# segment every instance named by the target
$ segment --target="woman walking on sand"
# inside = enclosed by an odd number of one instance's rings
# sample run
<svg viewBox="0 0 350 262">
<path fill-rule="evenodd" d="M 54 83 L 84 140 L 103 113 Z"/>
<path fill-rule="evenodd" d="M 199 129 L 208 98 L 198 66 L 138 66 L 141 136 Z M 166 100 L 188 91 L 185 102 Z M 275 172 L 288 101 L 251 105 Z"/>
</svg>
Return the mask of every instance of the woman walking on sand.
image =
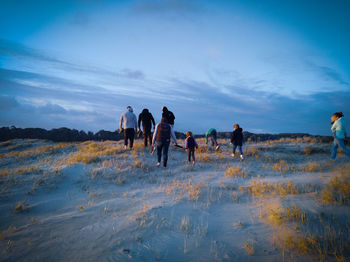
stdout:
<svg viewBox="0 0 350 262">
<path fill-rule="evenodd" d="M 332 146 L 332 151 L 331 158 L 333 159 L 337 158 L 336 157 L 339 146 L 343 152 L 350 158 L 350 151 L 346 148 L 345 143 L 344 144 L 346 138 L 347 140 L 347 135 L 346 130 L 344 116 L 342 112 L 337 112 L 332 115 L 331 119 L 332 123 L 331 130 L 333 134 L 334 140 Z"/>
<path fill-rule="evenodd" d="M 166 119 L 162 118 L 160 123 L 156 125 L 155 130 L 153 136 L 152 143 L 153 147 L 156 147 L 157 151 L 157 167 L 159 167 L 161 163 L 161 158 L 163 154 L 163 166 L 165 167 L 167 166 L 168 154 L 169 147 L 170 143 L 170 138 L 172 138 L 176 146 L 177 142 L 175 134 L 169 123 L 167 123 Z"/>
</svg>

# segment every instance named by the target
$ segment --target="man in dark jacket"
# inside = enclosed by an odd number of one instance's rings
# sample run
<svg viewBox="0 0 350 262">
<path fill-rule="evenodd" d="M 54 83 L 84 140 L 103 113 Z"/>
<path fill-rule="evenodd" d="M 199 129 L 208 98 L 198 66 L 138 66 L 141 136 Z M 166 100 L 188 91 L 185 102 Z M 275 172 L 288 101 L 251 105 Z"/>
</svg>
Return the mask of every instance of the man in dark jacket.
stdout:
<svg viewBox="0 0 350 262">
<path fill-rule="evenodd" d="M 240 157 L 243 161 L 243 150 L 242 152 L 243 137 L 242 128 L 240 128 L 238 124 L 235 124 L 234 126 L 234 130 L 231 135 L 231 143 L 233 146 L 232 158 L 233 157 L 234 157 L 237 146 L 238 148 L 240 153 Z"/>
<path fill-rule="evenodd" d="M 174 112 L 169 111 L 166 106 L 163 106 L 162 109 L 163 113 L 162 111 L 162 118 L 164 118 L 167 123 L 171 125 L 171 126 L 173 129 L 175 117 L 173 113 Z"/>
<path fill-rule="evenodd" d="M 148 109 L 143 109 L 142 113 L 139 114 L 138 121 L 138 128 L 140 132 L 141 130 L 141 128 L 140 127 L 142 122 L 142 129 L 144 140 L 144 146 L 147 147 L 148 143 L 148 139 L 151 146 L 152 141 L 152 132 L 151 134 L 152 125 L 153 123 L 153 129 L 155 125 L 155 121 L 152 115 L 149 111 Z"/>
</svg>

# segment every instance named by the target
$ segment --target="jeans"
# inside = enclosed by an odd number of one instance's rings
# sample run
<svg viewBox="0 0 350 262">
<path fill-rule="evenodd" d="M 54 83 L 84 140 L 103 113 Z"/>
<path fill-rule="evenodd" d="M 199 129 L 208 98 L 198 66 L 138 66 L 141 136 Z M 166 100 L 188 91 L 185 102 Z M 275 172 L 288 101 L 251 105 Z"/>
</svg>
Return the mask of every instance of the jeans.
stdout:
<svg viewBox="0 0 350 262">
<path fill-rule="evenodd" d="M 135 132 L 134 128 L 126 128 L 128 129 L 124 129 L 124 145 L 127 146 L 128 144 L 128 140 L 130 140 L 130 148 L 134 147 L 133 146 L 134 139 L 135 135 Z"/>
<path fill-rule="evenodd" d="M 156 141 L 157 154 L 158 160 L 158 164 L 159 162 L 160 164 L 162 155 L 163 155 L 163 166 L 165 167 L 167 166 L 168 154 L 169 147 L 170 143 L 170 140 L 167 141 Z"/>
<path fill-rule="evenodd" d="M 188 162 L 191 162 L 191 158 L 192 156 L 192 161 L 195 161 L 195 156 L 194 152 L 195 154 L 195 149 L 194 148 L 192 149 L 188 148 Z"/>
<path fill-rule="evenodd" d="M 337 154 L 338 148 L 339 146 L 343 152 L 349 157 L 350 157 L 350 152 L 346 147 L 344 143 L 344 139 L 334 138 L 334 140 L 332 144 L 332 151 L 331 158 L 334 159 L 335 159 Z"/>
<path fill-rule="evenodd" d="M 233 145 L 233 153 L 234 155 L 237 147 L 238 147 L 240 154 L 243 155 L 242 146 L 238 145 Z"/>
</svg>

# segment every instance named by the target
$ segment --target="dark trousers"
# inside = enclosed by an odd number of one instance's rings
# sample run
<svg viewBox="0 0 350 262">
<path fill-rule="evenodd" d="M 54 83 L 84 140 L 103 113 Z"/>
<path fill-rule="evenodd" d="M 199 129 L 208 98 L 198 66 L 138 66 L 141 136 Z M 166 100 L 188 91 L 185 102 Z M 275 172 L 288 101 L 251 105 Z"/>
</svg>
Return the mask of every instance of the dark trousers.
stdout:
<svg viewBox="0 0 350 262">
<path fill-rule="evenodd" d="M 148 139 L 149 141 L 150 146 L 152 143 L 152 135 L 151 130 L 145 130 L 144 128 L 143 132 L 144 142 L 144 146 L 147 147 L 148 145 Z"/>
<path fill-rule="evenodd" d="M 240 154 L 243 155 L 242 146 L 240 145 L 233 145 L 233 153 L 234 155 L 237 147 L 238 147 Z"/>
<path fill-rule="evenodd" d="M 134 139 L 135 135 L 135 131 L 134 128 L 126 128 L 128 129 L 124 129 L 124 145 L 127 146 L 128 144 L 128 139 L 130 142 L 130 148 L 134 147 L 133 146 Z"/>
<path fill-rule="evenodd" d="M 169 147 L 170 143 L 170 141 L 156 141 L 157 152 L 158 162 L 159 163 L 161 162 L 161 158 L 163 154 L 163 166 L 165 167 L 167 166 L 168 154 Z"/>
<path fill-rule="evenodd" d="M 195 149 L 194 148 L 192 149 L 189 148 L 188 151 L 188 162 L 191 162 L 191 158 L 192 156 L 192 161 L 195 161 Z"/>
<path fill-rule="evenodd" d="M 216 138 L 216 133 L 215 135 L 211 134 L 210 137 L 212 145 L 213 146 L 217 146 L 218 144 Z"/>
</svg>

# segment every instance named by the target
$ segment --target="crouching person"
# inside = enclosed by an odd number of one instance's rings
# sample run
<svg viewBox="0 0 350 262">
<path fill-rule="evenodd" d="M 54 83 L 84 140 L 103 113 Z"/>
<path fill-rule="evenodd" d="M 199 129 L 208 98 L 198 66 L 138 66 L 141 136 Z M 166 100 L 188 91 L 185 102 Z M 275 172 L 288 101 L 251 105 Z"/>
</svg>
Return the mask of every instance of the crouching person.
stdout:
<svg viewBox="0 0 350 262">
<path fill-rule="evenodd" d="M 162 118 L 160 123 L 156 125 L 155 130 L 153 136 L 152 143 L 153 147 L 156 147 L 157 151 L 157 166 L 161 166 L 161 159 L 163 154 L 163 166 L 165 167 L 167 166 L 168 154 L 169 147 L 170 143 L 170 139 L 172 138 L 174 143 L 177 144 L 177 142 L 175 134 L 173 130 L 170 125 L 170 124 L 167 123 L 165 118 Z"/>
</svg>

